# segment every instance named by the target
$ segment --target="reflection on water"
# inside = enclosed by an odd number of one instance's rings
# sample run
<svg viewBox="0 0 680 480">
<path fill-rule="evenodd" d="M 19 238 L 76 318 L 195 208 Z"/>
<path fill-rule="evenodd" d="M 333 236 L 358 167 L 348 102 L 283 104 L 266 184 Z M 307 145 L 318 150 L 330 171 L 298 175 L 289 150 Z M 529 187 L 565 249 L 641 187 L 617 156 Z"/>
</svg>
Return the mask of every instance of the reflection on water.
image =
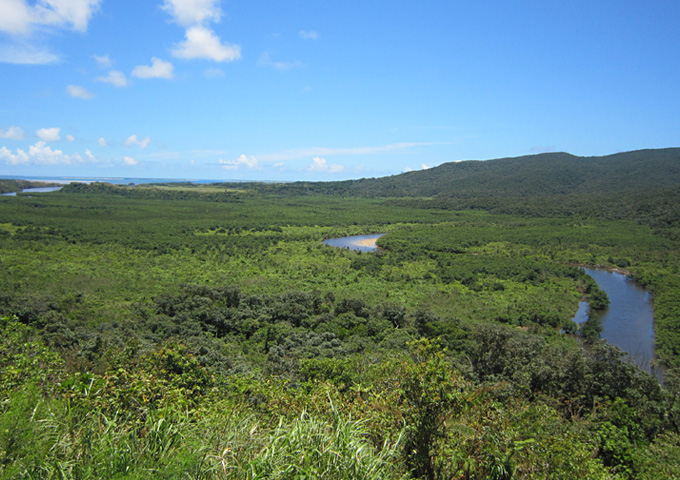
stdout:
<svg viewBox="0 0 680 480">
<path fill-rule="evenodd" d="M 629 354 L 631 362 L 650 373 L 655 373 L 658 379 L 662 374 L 660 371 L 654 372 L 651 364 L 655 357 L 653 311 L 650 293 L 628 277 L 619 273 L 598 269 L 584 269 L 596 282 L 601 289 L 606 292 L 610 300 L 610 304 L 608 309 L 599 314 L 603 329 L 601 337 Z M 580 305 L 577 317 L 583 312 Z M 581 321 L 587 320 L 587 310 L 584 317 Z M 574 321 L 580 323 L 575 316 Z"/>
<path fill-rule="evenodd" d="M 347 248 L 352 250 L 369 252 L 377 250 L 376 245 L 375 247 L 373 242 L 385 234 L 372 234 L 370 235 L 362 235 L 329 239 L 324 241 L 323 243 L 330 246 L 341 248 Z"/>
</svg>

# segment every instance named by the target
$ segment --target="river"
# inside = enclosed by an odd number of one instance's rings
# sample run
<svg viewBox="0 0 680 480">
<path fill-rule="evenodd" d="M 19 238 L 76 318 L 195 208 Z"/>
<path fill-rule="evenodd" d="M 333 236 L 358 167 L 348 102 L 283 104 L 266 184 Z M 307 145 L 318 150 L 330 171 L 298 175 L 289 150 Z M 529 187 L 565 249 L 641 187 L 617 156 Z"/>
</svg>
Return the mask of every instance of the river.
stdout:
<svg viewBox="0 0 680 480">
<path fill-rule="evenodd" d="M 19 193 L 43 193 L 57 191 L 61 189 L 61 186 L 57 187 L 40 187 L 24 189 Z M 17 192 L 10 192 L 6 193 L 0 194 L 2 196 L 16 196 Z"/>
<path fill-rule="evenodd" d="M 652 365 L 655 358 L 652 295 L 628 277 L 619 273 L 601 269 L 585 268 L 586 273 L 591 276 L 602 290 L 606 292 L 610 300 L 608 309 L 599 313 L 603 329 L 601 337 L 609 343 L 618 347 L 629 355 L 629 360 L 643 370 L 656 376 L 659 381 L 663 381 L 663 369 Z M 367 252 L 378 250 L 374 242 L 384 234 L 372 234 L 328 239 L 323 242 L 330 246 Z M 588 302 L 580 302 L 579 308 L 573 320 L 580 324 L 588 319 Z"/>
<path fill-rule="evenodd" d="M 629 354 L 630 361 L 649 373 L 653 374 L 661 380 L 663 373 L 661 368 L 651 366 L 655 357 L 653 311 L 652 301 L 650 293 L 628 277 L 619 273 L 600 269 L 586 268 L 585 270 L 596 282 L 601 289 L 606 292 L 610 300 L 609 308 L 599 314 L 603 329 L 601 337 L 609 343 L 618 347 Z M 575 323 L 580 323 L 588 319 L 587 302 L 582 302 L 574 319 Z"/>
<path fill-rule="evenodd" d="M 362 235 L 346 237 L 327 239 L 323 243 L 330 246 L 340 248 L 347 248 L 353 250 L 367 252 L 375 251 L 379 248 L 375 245 L 375 241 L 385 234 L 371 234 L 369 235 Z"/>
</svg>

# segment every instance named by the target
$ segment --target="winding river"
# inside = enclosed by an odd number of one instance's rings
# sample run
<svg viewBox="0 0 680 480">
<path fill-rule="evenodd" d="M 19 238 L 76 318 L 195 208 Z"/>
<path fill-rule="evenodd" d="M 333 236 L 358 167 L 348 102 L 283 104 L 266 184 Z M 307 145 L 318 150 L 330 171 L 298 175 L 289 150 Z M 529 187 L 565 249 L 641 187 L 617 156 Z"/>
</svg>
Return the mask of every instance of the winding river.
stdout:
<svg viewBox="0 0 680 480">
<path fill-rule="evenodd" d="M 603 330 L 601 337 L 609 343 L 618 347 L 629 355 L 629 360 L 645 371 L 656 376 L 659 381 L 663 381 L 663 369 L 652 365 L 655 357 L 653 310 L 650 293 L 628 277 L 622 274 L 602 269 L 585 268 L 586 273 L 591 276 L 602 290 L 606 292 L 610 300 L 609 308 L 600 314 Z M 372 234 L 328 239 L 323 242 L 329 246 L 367 252 L 378 250 L 374 242 L 384 234 Z M 580 302 L 579 308 L 573 320 L 580 324 L 588 319 L 588 302 Z"/>
</svg>

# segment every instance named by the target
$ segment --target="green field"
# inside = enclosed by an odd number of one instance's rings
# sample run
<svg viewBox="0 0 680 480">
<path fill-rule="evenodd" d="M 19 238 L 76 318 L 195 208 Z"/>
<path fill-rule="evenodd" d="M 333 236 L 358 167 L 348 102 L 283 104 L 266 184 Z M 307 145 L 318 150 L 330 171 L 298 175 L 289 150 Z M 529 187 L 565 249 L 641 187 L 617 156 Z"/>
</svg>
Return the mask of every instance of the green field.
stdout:
<svg viewBox="0 0 680 480">
<path fill-rule="evenodd" d="M 205 186 L 117 187 L 94 184 L 69 187 L 56 193 L 0 198 L 0 311 L 0 478 L 533 478 L 678 478 L 680 474 L 680 407 L 676 372 L 680 364 L 680 263 L 672 226 L 665 230 L 631 214 L 608 219 L 583 214 L 539 216 L 437 206 L 427 199 L 363 198 Z M 623 268 L 653 292 L 658 351 L 668 367 L 666 388 L 622 359 L 622 354 L 591 335 L 584 339 L 559 332 L 578 329 L 571 320 L 582 298 L 601 296 L 596 284 L 577 265 Z M 325 238 L 383 232 L 377 253 L 361 253 L 324 246 Z"/>
</svg>

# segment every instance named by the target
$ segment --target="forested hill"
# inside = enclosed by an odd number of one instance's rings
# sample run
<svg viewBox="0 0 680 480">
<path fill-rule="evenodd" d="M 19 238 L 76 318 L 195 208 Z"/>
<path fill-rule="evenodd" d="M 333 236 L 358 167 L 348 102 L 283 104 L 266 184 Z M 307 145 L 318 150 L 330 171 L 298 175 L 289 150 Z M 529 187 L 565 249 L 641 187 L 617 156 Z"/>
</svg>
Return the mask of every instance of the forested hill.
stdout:
<svg viewBox="0 0 680 480">
<path fill-rule="evenodd" d="M 583 193 L 615 193 L 623 191 L 646 191 L 651 188 L 670 187 L 680 184 L 680 148 L 657 150 L 641 150 L 600 157 L 580 157 L 564 153 L 549 153 L 529 156 L 483 161 L 469 161 L 446 163 L 428 170 L 407 173 L 395 176 L 357 182 L 352 188 L 354 194 L 369 194 L 383 196 L 436 196 L 466 198 L 480 196 L 521 197 Z"/>
<path fill-rule="evenodd" d="M 481 161 L 463 161 L 446 163 L 434 168 L 386 177 L 335 182 L 298 182 L 286 184 L 250 184 L 251 187 L 263 191 L 278 191 L 282 193 L 317 193 L 377 197 L 439 197 L 460 199 L 486 197 L 524 197 L 598 193 L 603 194 L 626 192 L 644 192 L 650 189 L 667 188 L 680 185 L 680 148 L 634 151 L 599 157 L 580 157 L 565 153 L 548 153 L 528 156 Z"/>
</svg>

